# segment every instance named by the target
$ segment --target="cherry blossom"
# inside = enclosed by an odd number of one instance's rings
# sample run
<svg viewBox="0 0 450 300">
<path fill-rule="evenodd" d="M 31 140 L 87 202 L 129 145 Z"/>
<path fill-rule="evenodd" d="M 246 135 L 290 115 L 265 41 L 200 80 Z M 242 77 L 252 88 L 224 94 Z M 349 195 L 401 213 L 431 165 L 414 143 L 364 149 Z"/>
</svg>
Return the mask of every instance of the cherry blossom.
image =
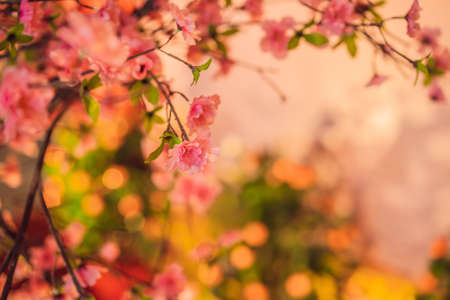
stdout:
<svg viewBox="0 0 450 300">
<path fill-rule="evenodd" d="M 177 204 L 190 205 L 194 211 L 200 214 L 204 213 L 214 202 L 221 191 L 221 187 L 217 182 L 202 175 L 184 175 L 177 179 L 175 186 L 170 195 L 170 200 Z"/>
<path fill-rule="evenodd" d="M 377 86 L 378 86 L 385 82 L 388 78 L 387 76 L 376 74 L 374 74 L 372 78 L 370 80 L 366 85 L 366 87 Z"/>
<path fill-rule="evenodd" d="M 261 47 L 263 51 L 270 52 L 277 58 L 280 59 L 285 58 L 287 54 L 287 46 L 289 39 L 286 33 L 286 31 L 294 26 L 294 20 L 290 17 L 285 17 L 279 22 L 272 20 L 265 21 L 262 25 L 262 27 L 266 34 L 261 43 Z"/>
<path fill-rule="evenodd" d="M 155 291 L 156 297 L 165 297 L 169 299 L 175 299 L 183 290 L 186 284 L 186 279 L 181 266 L 175 263 L 168 266 L 163 273 L 155 276 L 153 283 L 155 287 Z"/>
<path fill-rule="evenodd" d="M 411 7 L 406 16 L 407 24 L 407 33 L 410 37 L 414 37 L 419 33 L 420 29 L 420 24 L 417 22 L 420 17 L 420 12 L 421 8 L 419 4 L 418 0 L 414 0 L 414 1 Z"/>
<path fill-rule="evenodd" d="M 442 89 L 437 82 L 434 82 L 431 86 L 429 90 L 429 96 L 432 101 L 437 102 L 442 102 L 446 101 L 446 98 Z"/>
<path fill-rule="evenodd" d="M 218 246 L 228 248 L 242 241 L 242 234 L 240 230 L 231 230 L 227 232 L 226 232 L 219 237 L 218 240 Z"/>
<path fill-rule="evenodd" d="M 97 280 L 101 277 L 101 273 L 104 269 L 95 265 L 88 264 L 81 267 L 75 270 L 76 276 L 80 283 L 83 288 L 90 287 L 94 286 Z M 74 283 L 69 273 L 63 276 L 64 285 L 63 286 L 63 290 L 66 295 L 75 298 L 79 296 L 78 291 L 77 291 Z"/>
<path fill-rule="evenodd" d="M 211 96 L 202 96 L 194 98 L 189 111 L 187 119 L 187 125 L 190 129 L 191 133 L 195 132 L 199 135 L 204 135 L 208 133 L 209 127 L 213 124 L 215 117 L 217 109 L 220 103 L 220 97 L 217 95 L 213 95 Z"/>
<path fill-rule="evenodd" d="M 243 7 L 246 11 L 248 11 L 253 18 L 258 18 L 262 16 L 263 12 L 263 1 L 261 0 L 246 0 Z"/>
<path fill-rule="evenodd" d="M 20 2 L 19 21 L 24 24 L 24 33 L 34 36 L 37 36 L 42 33 L 43 29 L 45 25 L 44 20 L 44 11 L 41 7 L 40 3 L 35 2 L 33 3 L 28 0 L 23 0 Z"/>
<path fill-rule="evenodd" d="M 430 28 L 426 27 L 428 28 L 424 28 L 419 31 L 416 37 L 419 42 L 420 42 L 421 46 L 420 51 L 424 51 L 428 48 L 430 48 L 434 50 L 438 48 L 439 46 L 438 39 L 441 34 L 441 30 L 438 28 Z"/>
<path fill-rule="evenodd" d="M 198 137 L 192 141 L 185 141 L 180 144 L 174 146 L 174 148 L 169 150 L 168 153 L 167 166 L 168 170 L 172 170 L 176 169 L 182 172 L 191 173 L 197 173 L 203 170 L 206 166 L 209 161 L 213 161 L 217 153 L 216 148 L 212 146 L 211 142 L 209 137 Z"/>
<path fill-rule="evenodd" d="M 120 248 L 116 242 L 109 241 L 102 245 L 100 249 L 99 254 L 101 258 L 108 262 L 112 262 L 116 260 L 119 257 L 120 253 Z"/>
<path fill-rule="evenodd" d="M 101 18 L 97 15 L 91 15 L 87 16 L 75 11 L 71 11 L 67 16 L 68 26 L 58 29 L 57 36 L 71 46 L 79 49 L 79 54 L 88 60 L 91 68 L 100 72 L 106 78 L 114 78 L 116 73 L 120 71 L 119 69 L 126 61 L 130 53 L 127 45 L 118 38 L 114 24 L 110 21 Z"/>
<path fill-rule="evenodd" d="M 350 21 L 353 15 L 354 9 L 353 5 L 350 1 L 346 0 L 331 0 L 326 7 L 321 21 L 319 27 L 325 34 L 330 35 L 342 35 L 345 31 L 346 27 L 346 23 Z"/>
<path fill-rule="evenodd" d="M 195 27 L 194 22 L 188 15 L 187 17 L 187 12 L 185 11 L 180 10 L 179 7 L 174 4 L 170 4 L 169 6 L 172 14 L 177 24 L 181 29 L 183 34 L 183 36 L 188 45 L 195 45 L 195 40 L 198 39 L 195 32 Z"/>
<path fill-rule="evenodd" d="M 215 250 L 218 247 L 214 244 L 210 243 L 202 243 L 199 245 L 194 249 L 192 251 L 190 255 L 191 258 L 196 261 L 205 261 L 211 259 Z"/>
<path fill-rule="evenodd" d="M 46 107 L 51 100 L 54 94 L 53 89 L 46 87 L 47 79 L 43 76 L 33 72 L 24 67 L 7 67 L 3 74 L 3 79 L 0 85 L 0 120 L 2 120 L 2 125 L 0 128 L 0 143 L 10 142 L 22 136 L 34 138 L 45 129 L 49 121 L 49 117 Z"/>
</svg>

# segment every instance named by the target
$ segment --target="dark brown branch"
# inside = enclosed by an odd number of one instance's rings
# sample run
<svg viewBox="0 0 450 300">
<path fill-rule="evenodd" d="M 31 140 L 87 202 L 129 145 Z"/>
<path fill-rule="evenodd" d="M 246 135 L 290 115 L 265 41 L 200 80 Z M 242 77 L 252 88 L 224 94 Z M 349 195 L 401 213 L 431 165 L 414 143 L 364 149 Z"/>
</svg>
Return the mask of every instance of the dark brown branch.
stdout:
<svg viewBox="0 0 450 300">
<path fill-rule="evenodd" d="M 75 274 L 75 273 L 71 265 L 68 257 L 65 251 L 64 246 L 60 239 L 59 234 L 53 223 L 51 215 L 44 198 L 42 188 L 40 188 L 40 200 L 43 211 L 46 218 L 51 232 L 56 242 L 59 249 L 67 270 L 70 275 L 79 294 L 81 298 L 85 296 L 84 290 Z"/>
<path fill-rule="evenodd" d="M 13 278 L 19 255 L 20 248 L 24 239 L 25 233 L 28 227 L 33 207 L 35 196 L 41 183 L 41 173 L 44 161 L 45 154 L 50 142 L 55 127 L 69 107 L 72 102 L 70 99 L 69 101 L 65 103 L 63 108 L 59 114 L 54 119 L 46 133 L 39 153 L 37 162 L 33 176 L 31 186 L 27 196 L 25 207 L 21 223 L 16 236 L 13 247 L 11 248 L 0 267 L 0 274 L 4 272 L 9 264 L 9 268 L 6 282 L 3 288 L 0 300 L 6 300 L 11 288 Z"/>
</svg>

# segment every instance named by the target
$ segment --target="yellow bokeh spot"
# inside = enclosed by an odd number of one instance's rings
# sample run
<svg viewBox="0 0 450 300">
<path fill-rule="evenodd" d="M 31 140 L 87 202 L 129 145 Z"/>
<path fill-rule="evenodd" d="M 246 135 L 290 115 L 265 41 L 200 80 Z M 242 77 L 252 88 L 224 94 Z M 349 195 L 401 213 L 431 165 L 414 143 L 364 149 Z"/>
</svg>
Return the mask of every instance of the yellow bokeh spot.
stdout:
<svg viewBox="0 0 450 300">
<path fill-rule="evenodd" d="M 48 207 L 50 208 L 59 206 L 62 202 L 62 198 L 64 191 L 64 183 L 61 178 L 47 178 L 44 183 L 43 188 L 43 193 L 44 199 Z"/>
<path fill-rule="evenodd" d="M 199 266 L 198 273 L 198 277 L 201 283 L 202 283 L 209 287 L 213 287 L 216 286 L 222 282 L 223 276 L 222 270 L 219 265 L 215 264 L 214 264 L 210 266 L 207 264 L 202 264 Z"/>
<path fill-rule="evenodd" d="M 112 190 L 117 189 L 121 187 L 127 182 L 128 178 L 128 173 L 127 169 L 121 166 L 112 166 L 105 171 L 102 177 L 102 181 L 105 187 Z"/>
<path fill-rule="evenodd" d="M 52 146 L 54 147 L 49 147 L 49 148 L 46 153 L 45 156 L 44 160 L 46 164 L 52 166 L 52 167 L 56 167 L 62 165 L 65 160 L 65 154 L 63 149 L 58 147 Z"/>
<path fill-rule="evenodd" d="M 103 212 L 104 208 L 104 202 L 102 198 L 99 195 L 95 194 L 85 196 L 82 200 L 81 205 L 83 210 L 87 215 L 92 216 L 97 216 Z"/>
<path fill-rule="evenodd" d="M 91 178 L 89 174 L 85 171 L 83 170 L 79 170 L 74 172 L 70 175 L 68 186 L 69 185 L 70 189 L 76 192 L 82 193 L 87 191 L 89 189 L 91 182 Z"/>
<path fill-rule="evenodd" d="M 118 207 L 119 213 L 123 216 L 127 218 L 135 217 L 136 216 L 141 212 L 142 208 L 142 201 L 140 197 L 138 195 L 134 194 L 129 194 L 122 198 L 119 202 Z"/>
<path fill-rule="evenodd" d="M 244 287 L 243 294 L 245 300 L 268 300 L 269 298 L 269 293 L 266 287 L 262 283 L 258 282 L 253 282 L 249 284 L 248 284 Z"/>
<path fill-rule="evenodd" d="M 285 283 L 285 288 L 286 292 L 290 297 L 295 298 L 302 298 L 307 296 L 311 293 L 312 289 L 312 284 L 311 280 L 307 274 L 303 273 L 294 273 L 288 277 Z"/>
<path fill-rule="evenodd" d="M 314 275 L 312 280 L 314 289 L 316 292 L 318 300 L 337 300 L 338 298 L 338 292 L 337 285 L 333 277 L 329 275 Z"/>
<path fill-rule="evenodd" d="M 255 257 L 253 251 L 248 247 L 243 245 L 237 247 L 233 249 L 230 255 L 230 261 L 233 266 L 238 269 L 243 270 L 241 269 L 246 269 L 252 266 L 255 260 Z"/>
<path fill-rule="evenodd" d="M 252 222 L 248 224 L 247 224 L 242 231 L 242 237 L 244 241 L 248 244 L 252 246 L 261 246 L 266 243 L 269 233 L 267 228 L 266 225 L 260 222 Z"/>
<path fill-rule="evenodd" d="M 384 273 L 367 268 L 361 268 L 355 272 L 348 281 L 345 290 L 346 298 L 351 299 L 391 300 L 415 300 L 415 290 L 413 285 L 408 281 L 395 276 Z"/>
</svg>

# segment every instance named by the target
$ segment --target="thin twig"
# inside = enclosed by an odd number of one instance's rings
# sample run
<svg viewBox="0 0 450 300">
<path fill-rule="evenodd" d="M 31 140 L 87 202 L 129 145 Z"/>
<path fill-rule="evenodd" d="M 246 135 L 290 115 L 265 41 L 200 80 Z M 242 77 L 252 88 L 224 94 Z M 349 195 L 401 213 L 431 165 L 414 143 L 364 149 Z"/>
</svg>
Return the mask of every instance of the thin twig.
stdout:
<svg viewBox="0 0 450 300">
<path fill-rule="evenodd" d="M 189 141 L 189 138 L 186 132 L 178 115 L 173 105 L 169 96 L 158 79 L 157 78 L 150 70 L 149 73 L 152 78 L 156 83 L 159 89 L 162 93 L 170 107 L 173 113 L 181 131 L 183 139 Z"/>
</svg>

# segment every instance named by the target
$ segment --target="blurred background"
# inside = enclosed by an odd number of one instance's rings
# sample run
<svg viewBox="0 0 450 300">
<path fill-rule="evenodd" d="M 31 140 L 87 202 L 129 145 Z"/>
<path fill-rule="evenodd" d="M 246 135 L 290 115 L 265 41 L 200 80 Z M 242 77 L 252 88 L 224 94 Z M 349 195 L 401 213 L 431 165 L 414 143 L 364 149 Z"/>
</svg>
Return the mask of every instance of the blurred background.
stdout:
<svg viewBox="0 0 450 300">
<path fill-rule="evenodd" d="M 88 128 L 83 127 L 75 110 L 58 131 L 54 146 L 47 155 L 44 188 L 46 199 L 60 227 L 79 220 L 89 231 L 77 251 L 79 255 L 95 253 L 102 243 L 110 239 L 122 247 L 117 265 L 145 277 L 160 259 L 162 264 L 173 259 L 183 262 L 193 280 L 183 299 L 409 299 L 447 287 L 436 279 L 442 273 L 428 273 L 430 261 L 444 257 L 450 226 L 450 125 L 448 105 L 429 102 L 425 88 L 414 86 L 414 72 L 390 64 L 379 57 L 373 62 L 373 48 L 362 41 L 356 58 L 351 58 L 344 49 L 317 49 L 304 43 L 281 62 L 260 51 L 259 42 L 263 34 L 259 26 L 246 26 L 241 34 L 231 39 L 230 56 L 238 61 L 273 69 L 268 75 L 287 97 L 286 102 L 255 72 L 237 64 L 228 76 L 216 78 L 217 65 L 204 73 L 198 85 L 190 89 L 191 73 L 184 66 L 163 58 L 164 67 L 175 88 L 185 92 L 190 98 L 205 94 L 220 94 L 222 101 L 212 135 L 222 151 L 212 171 L 221 185 L 221 194 L 208 212 L 196 213 L 189 208 L 174 205 L 169 201 L 173 183 L 155 166 L 148 168 L 141 161 L 157 143 L 158 131 L 145 138 L 134 119 L 135 109 L 123 103 L 120 109 L 110 109 L 104 103 L 99 123 Z M 422 0 L 421 25 L 441 28 L 441 43 L 450 45 L 450 2 L 446 0 Z M 24 172 L 20 189 L 10 182 L 1 188 L 3 205 L 15 215 L 28 182 L 27 171 L 33 164 L 34 158 L 20 154 L 21 167 Z M 273 1 L 266 1 L 265 12 L 269 18 L 278 19 L 293 14 L 300 20 L 309 18 L 309 12 L 292 0 Z M 199 245 L 222 238 L 233 240 L 233 229 L 241 236 L 208 261 L 199 263 L 192 259 L 192 251 Z M 382 11 L 384 16 L 402 15 L 411 4 L 409 0 L 388 1 Z M 383 85 L 373 88 L 365 87 L 374 72 L 374 64 L 379 73 L 390 76 Z M 166 48 L 173 53 L 185 54 L 181 38 Z M 392 33 L 404 33 L 404 23 L 393 22 L 388 25 Z M 407 52 L 412 43 L 406 39 L 398 41 Z M 180 111 L 186 111 L 188 106 L 179 100 Z M 33 145 L 21 150 L 33 154 Z M 6 157 L 11 150 L 2 149 L 2 157 Z"/>
</svg>

